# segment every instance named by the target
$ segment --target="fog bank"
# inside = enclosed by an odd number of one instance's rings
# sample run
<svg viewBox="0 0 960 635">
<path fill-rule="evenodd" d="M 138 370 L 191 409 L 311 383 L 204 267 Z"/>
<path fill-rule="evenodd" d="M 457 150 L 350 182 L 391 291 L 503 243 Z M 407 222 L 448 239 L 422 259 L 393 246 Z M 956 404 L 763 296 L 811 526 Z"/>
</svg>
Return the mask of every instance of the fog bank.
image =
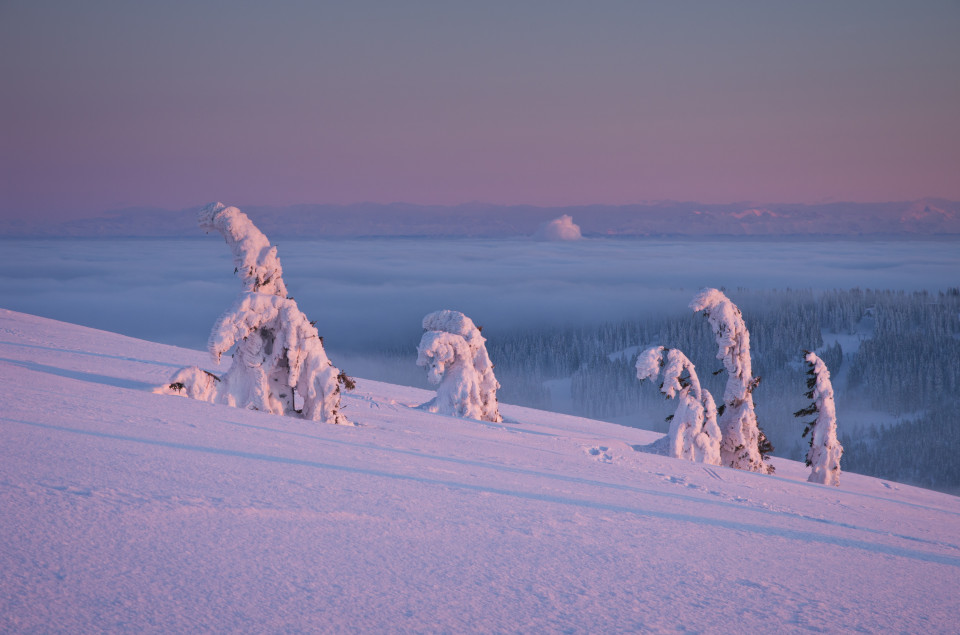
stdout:
<svg viewBox="0 0 960 635">
<path fill-rule="evenodd" d="M 495 332 L 541 325 L 589 324 L 659 313 L 684 312 L 695 290 L 705 286 L 733 288 L 842 288 L 943 289 L 957 285 L 960 251 L 953 241 L 740 241 L 602 240 L 557 243 L 520 240 L 443 239 L 276 240 L 289 291 L 318 327 L 330 350 L 361 352 L 418 340 L 422 315 L 441 308 L 460 310 L 485 327 L 484 335 L 495 337 Z M 203 349 L 212 324 L 239 293 L 230 253 L 218 236 L 192 240 L 0 240 L 0 263 L 7 274 L 0 279 L 0 306 L 157 341 Z"/>
</svg>

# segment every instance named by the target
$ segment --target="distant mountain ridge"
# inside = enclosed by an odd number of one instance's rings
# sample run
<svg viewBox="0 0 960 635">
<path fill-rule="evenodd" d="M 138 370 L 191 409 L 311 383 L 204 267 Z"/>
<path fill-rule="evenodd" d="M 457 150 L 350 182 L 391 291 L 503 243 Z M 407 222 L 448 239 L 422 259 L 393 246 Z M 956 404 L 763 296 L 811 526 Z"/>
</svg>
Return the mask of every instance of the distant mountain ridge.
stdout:
<svg viewBox="0 0 960 635">
<path fill-rule="evenodd" d="M 268 236 L 301 238 L 403 236 L 474 237 L 519 237 L 532 235 L 544 222 L 569 214 L 586 237 L 707 236 L 791 236 L 818 235 L 842 237 L 960 235 L 960 202 L 942 199 L 929 198 L 904 202 L 868 203 L 775 204 L 761 205 L 749 203 L 711 204 L 692 202 L 659 202 L 625 205 L 587 205 L 556 207 L 470 203 L 453 206 L 434 206 L 402 203 L 313 204 L 286 206 L 239 206 Z M 0 237 L 196 237 L 199 232 L 195 221 L 198 207 L 189 209 L 138 208 L 108 212 L 94 217 L 57 222 L 28 219 L 0 219 Z"/>
</svg>

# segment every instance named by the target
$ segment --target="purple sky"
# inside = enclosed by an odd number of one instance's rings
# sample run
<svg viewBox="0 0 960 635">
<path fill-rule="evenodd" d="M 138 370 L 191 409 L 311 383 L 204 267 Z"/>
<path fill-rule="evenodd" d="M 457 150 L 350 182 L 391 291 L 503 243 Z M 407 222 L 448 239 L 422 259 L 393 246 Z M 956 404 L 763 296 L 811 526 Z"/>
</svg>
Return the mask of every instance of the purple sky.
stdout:
<svg viewBox="0 0 960 635">
<path fill-rule="evenodd" d="M 0 9 L 0 215 L 75 215 L 128 206 L 187 207 L 218 199 L 239 204 L 345 203 L 362 201 L 452 204 L 473 201 L 551 205 L 636 202 L 653 199 L 790 202 L 907 200 L 927 196 L 960 198 L 960 2 L 620 2 L 512 1 L 166 2 L 2 0 Z"/>
</svg>

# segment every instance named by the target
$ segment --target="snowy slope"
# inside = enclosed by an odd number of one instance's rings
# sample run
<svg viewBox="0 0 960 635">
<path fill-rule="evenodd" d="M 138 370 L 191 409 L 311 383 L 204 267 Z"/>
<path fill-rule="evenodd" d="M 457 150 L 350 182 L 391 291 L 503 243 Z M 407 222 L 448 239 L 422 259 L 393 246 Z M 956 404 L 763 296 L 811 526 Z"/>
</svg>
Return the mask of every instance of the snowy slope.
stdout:
<svg viewBox="0 0 960 635">
<path fill-rule="evenodd" d="M 347 414 L 362 427 L 331 426 L 149 393 L 176 368 L 193 362 L 214 370 L 203 354 L 0 309 L 0 632 L 316 632 L 617 632 L 854 631 L 958 632 L 960 624 L 960 498 L 846 473 L 839 489 L 807 483 L 803 465 L 775 460 L 776 477 L 703 466 L 635 451 L 658 436 L 646 431 L 505 405 L 503 425 L 460 420 L 414 410 L 433 393 L 363 380 L 345 400 Z"/>
</svg>

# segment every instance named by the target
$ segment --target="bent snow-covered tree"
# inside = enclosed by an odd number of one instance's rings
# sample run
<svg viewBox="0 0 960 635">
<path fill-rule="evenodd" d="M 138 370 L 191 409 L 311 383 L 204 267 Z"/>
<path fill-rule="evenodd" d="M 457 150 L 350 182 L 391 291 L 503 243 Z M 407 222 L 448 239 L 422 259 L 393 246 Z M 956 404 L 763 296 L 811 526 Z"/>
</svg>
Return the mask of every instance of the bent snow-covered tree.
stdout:
<svg viewBox="0 0 960 635">
<path fill-rule="evenodd" d="M 723 399 L 724 403 L 718 410 L 722 438 L 720 450 L 722 465 L 762 473 L 773 473 L 773 467 L 765 459 L 772 448 L 757 423 L 752 394 L 760 379 L 753 377 L 750 350 L 750 338 L 739 308 L 720 291 L 712 288 L 705 288 L 691 301 L 690 308 L 697 312 L 702 311 L 709 321 L 719 347 L 717 358 L 722 361 L 728 376 Z"/>
<path fill-rule="evenodd" d="M 230 368 L 220 377 L 195 367 L 182 368 L 171 378 L 171 383 L 157 391 L 169 394 L 180 394 L 205 401 L 280 414 L 296 414 L 315 421 L 338 424 L 350 424 L 341 411 L 340 398 L 341 385 L 352 389 L 353 381 L 334 366 L 327 357 L 317 330 L 287 294 L 277 253 L 264 234 L 239 209 L 218 203 L 200 210 L 199 223 L 203 229 L 220 231 L 233 254 L 236 273 L 242 281 L 242 292 L 233 305 L 214 325 L 207 346 L 218 365 L 223 354 L 236 346 Z M 297 394 L 302 400 L 302 409 L 297 408 Z"/>
<path fill-rule="evenodd" d="M 442 310 L 425 315 L 422 323 L 424 331 L 418 350 L 417 364 L 427 368 L 429 382 L 438 385 L 436 397 L 420 407 L 431 412 L 493 422 L 501 422 L 496 393 L 500 385 L 495 378 L 492 364 L 479 328 L 463 313 L 450 310 Z"/>
<path fill-rule="evenodd" d="M 835 486 L 839 486 L 840 462 L 843 449 L 836 436 L 837 422 L 833 389 L 828 367 L 814 352 L 805 351 L 804 359 L 808 365 L 807 398 L 814 400 L 811 405 L 794 413 L 798 417 L 816 415 L 816 420 L 806 423 L 802 437 L 811 433 L 809 450 L 806 459 L 806 465 L 813 468 L 807 481 Z"/>
<path fill-rule="evenodd" d="M 677 398 L 679 403 L 676 412 L 672 417 L 668 436 L 670 456 L 713 465 L 721 465 L 720 449 L 721 435 L 717 422 L 717 409 L 713 398 L 709 391 L 701 387 L 694 365 L 681 351 L 657 346 L 643 351 L 638 357 L 636 364 L 637 376 L 640 381 L 655 380 L 662 370 L 663 380 L 659 389 L 668 399 Z"/>
</svg>

